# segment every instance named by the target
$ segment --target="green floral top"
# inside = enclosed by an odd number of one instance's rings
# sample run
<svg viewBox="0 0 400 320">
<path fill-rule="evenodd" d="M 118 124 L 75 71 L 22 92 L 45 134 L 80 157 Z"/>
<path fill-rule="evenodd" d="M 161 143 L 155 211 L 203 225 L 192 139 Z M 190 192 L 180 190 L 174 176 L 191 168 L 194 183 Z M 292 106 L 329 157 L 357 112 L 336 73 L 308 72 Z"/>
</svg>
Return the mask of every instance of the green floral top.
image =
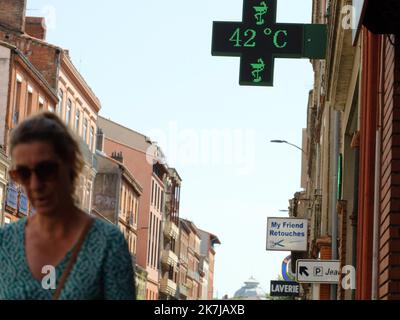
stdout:
<svg viewBox="0 0 400 320">
<path fill-rule="evenodd" d="M 124 237 L 117 227 L 100 219 L 96 219 L 86 237 L 73 268 L 68 277 L 60 296 L 61 300 L 122 299 L 127 300 L 135 299 L 134 273 L 132 263 L 132 259 L 128 249 L 127 243 Z M 45 289 L 41 282 L 34 278 L 27 264 L 24 241 L 26 218 L 0 229 L 0 299 L 13 300 L 51 300 L 55 290 Z M 72 249 L 66 255 L 60 264 L 55 267 L 57 285 L 72 253 Z"/>
</svg>

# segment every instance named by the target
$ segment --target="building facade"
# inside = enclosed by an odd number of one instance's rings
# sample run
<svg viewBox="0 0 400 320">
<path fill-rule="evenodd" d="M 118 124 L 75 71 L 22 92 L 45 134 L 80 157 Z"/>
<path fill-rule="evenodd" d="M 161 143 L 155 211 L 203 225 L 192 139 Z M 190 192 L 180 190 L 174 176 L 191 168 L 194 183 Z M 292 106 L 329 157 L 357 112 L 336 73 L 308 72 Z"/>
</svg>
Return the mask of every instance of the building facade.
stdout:
<svg viewBox="0 0 400 320">
<path fill-rule="evenodd" d="M 202 299 L 207 300 L 212 300 L 214 292 L 214 280 L 215 258 L 215 246 L 221 244 L 219 238 L 215 235 L 206 231 L 199 229 L 198 228 L 198 232 L 201 240 L 200 249 L 200 271 L 202 283 Z"/>
<path fill-rule="evenodd" d="M 16 47 L 19 52 L 42 79 L 57 98 L 52 101 L 34 91 L 34 86 L 25 82 L 21 75 L 12 80 L 10 89 L 14 96 L 8 114 L 4 117 L 6 125 L 4 140 L 8 141 L 10 129 L 29 115 L 40 110 L 48 110 L 56 112 L 76 135 L 81 144 L 85 165 L 79 178 L 76 193 L 77 204 L 85 211 L 90 213 L 91 209 L 93 183 L 96 173 L 95 142 L 97 127 L 97 115 L 101 107 L 101 103 L 70 60 L 67 50 L 45 42 L 46 30 L 44 18 L 25 17 L 26 0 L 3 0 L 0 12 L 0 40 Z M 12 193 L 14 188 L 12 184 L 10 189 Z"/>
<path fill-rule="evenodd" d="M 189 290 L 190 290 L 188 282 L 188 253 L 189 241 L 190 227 L 186 222 L 179 218 L 179 277 L 178 284 L 179 300 L 187 300 L 189 296 Z"/>
<path fill-rule="evenodd" d="M 53 110 L 57 102 L 57 96 L 55 91 L 21 51 L 13 45 L 0 41 L 1 76 L 0 87 L 1 85 L 0 120 L 0 197 L 2 206 L 1 210 L 2 214 L 0 223 L 8 224 L 28 215 L 33 209 L 29 203 L 22 187 L 11 181 L 8 172 L 11 160 L 10 156 L 8 138 L 9 140 L 10 130 L 28 116 L 41 110 Z"/>
<path fill-rule="evenodd" d="M 186 219 L 180 218 L 180 269 L 179 283 L 181 299 L 185 298 L 188 300 L 213 300 L 213 294 L 214 272 L 215 252 L 215 244 L 220 244 L 218 237 L 210 233 L 197 228 L 193 222 Z"/>
<path fill-rule="evenodd" d="M 103 138 L 104 152 L 110 157 L 114 152 L 123 154 L 125 165 L 134 176 L 143 189 L 139 205 L 139 210 L 137 238 L 137 250 L 136 263 L 147 272 L 146 293 L 146 300 L 157 300 L 159 297 L 159 289 L 161 262 L 160 256 L 162 228 L 162 212 L 164 197 L 163 175 L 167 172 L 165 166 L 157 164 L 151 156 L 148 150 L 153 150 L 153 144 L 149 138 L 145 136 L 105 118 L 99 116 L 98 125 L 103 133 Z"/>
<path fill-rule="evenodd" d="M 165 196 L 163 218 L 163 236 L 161 257 L 162 261 L 161 268 L 160 299 L 164 300 L 179 299 L 179 290 L 178 290 L 179 276 L 179 211 L 181 179 L 177 171 L 172 168 L 168 168 L 168 173 L 164 176 Z"/>
<path fill-rule="evenodd" d="M 313 23 L 328 23 L 327 59 L 312 61 L 315 76 L 314 87 L 310 94 L 307 110 L 307 128 L 305 132 L 305 149 L 307 156 L 304 172 L 307 181 L 304 196 L 296 196 L 294 204 L 302 201 L 306 203 L 305 207 L 293 207 L 292 213 L 309 219 L 310 233 L 309 250 L 303 256 L 314 259 L 339 260 L 342 267 L 353 266 L 354 285 L 304 285 L 306 299 L 400 299 L 398 258 L 399 250 L 397 233 L 399 207 L 397 199 L 400 194 L 397 186 L 399 142 L 397 138 L 399 127 L 397 110 L 399 101 L 399 48 L 395 34 L 399 29 L 399 3 L 387 1 L 363 1 L 331 0 L 333 1 L 313 1 Z M 352 27 L 346 27 L 349 15 L 355 18 Z"/>
<path fill-rule="evenodd" d="M 129 250 L 132 257 L 132 263 L 135 268 L 135 279 L 137 299 L 144 300 L 147 275 L 143 269 L 136 265 L 137 245 L 137 226 L 139 214 L 139 205 L 142 188 L 124 165 L 122 154 L 113 154 L 110 158 L 99 150 L 97 155 L 98 163 L 98 170 L 95 180 L 93 193 L 92 214 L 118 226 L 127 241 Z"/>
</svg>

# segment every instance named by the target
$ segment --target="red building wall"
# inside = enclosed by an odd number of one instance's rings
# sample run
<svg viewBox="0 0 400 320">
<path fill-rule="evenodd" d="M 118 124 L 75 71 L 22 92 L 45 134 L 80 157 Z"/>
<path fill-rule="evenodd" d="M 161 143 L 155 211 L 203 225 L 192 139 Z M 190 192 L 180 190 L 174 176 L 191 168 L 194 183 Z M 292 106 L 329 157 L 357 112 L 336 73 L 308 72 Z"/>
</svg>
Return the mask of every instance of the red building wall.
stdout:
<svg viewBox="0 0 400 320">
<path fill-rule="evenodd" d="M 381 99 L 382 107 L 382 151 L 381 174 L 380 235 L 379 258 L 379 270 L 378 285 L 379 287 L 378 298 L 387 300 L 400 299 L 400 189 L 400 49 L 400 44 L 395 45 L 391 44 L 388 38 L 385 36 L 381 38 L 383 48 L 381 60 L 382 64 L 383 85 Z"/>
<path fill-rule="evenodd" d="M 375 153 L 377 122 L 377 116 L 379 73 L 379 60 L 380 44 L 379 37 L 363 29 L 362 61 L 361 100 L 360 123 L 360 164 L 359 197 L 359 205 L 357 225 L 357 268 L 356 299 L 371 299 L 372 279 L 372 259 L 373 237 L 374 184 L 375 162 Z"/>
</svg>

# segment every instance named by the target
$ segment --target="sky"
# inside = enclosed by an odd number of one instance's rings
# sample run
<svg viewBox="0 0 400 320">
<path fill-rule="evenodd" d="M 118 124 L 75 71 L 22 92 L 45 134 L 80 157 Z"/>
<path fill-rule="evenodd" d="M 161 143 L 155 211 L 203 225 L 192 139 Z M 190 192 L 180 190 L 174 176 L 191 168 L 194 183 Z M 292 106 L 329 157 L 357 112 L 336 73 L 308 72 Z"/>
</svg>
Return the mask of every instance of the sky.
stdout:
<svg viewBox="0 0 400 320">
<path fill-rule="evenodd" d="M 110 1 L 100 0 L 28 0 L 27 16 L 46 16 L 48 41 L 69 50 L 73 62 L 102 103 L 100 115 L 146 135 L 159 144 L 167 158 L 168 166 L 176 168 L 182 179 L 180 216 L 194 222 L 197 227 L 217 235 L 221 242 L 216 248 L 214 295 L 220 298 L 226 294 L 231 297 L 251 275 L 258 280 L 265 291 L 269 293 L 270 281 L 279 278 L 282 260 L 291 253 L 266 251 L 266 229 L 267 217 L 284 217 L 288 214 L 280 211 L 288 208 L 288 201 L 300 187 L 301 151 L 288 145 L 269 143 L 274 139 L 283 139 L 300 146 L 302 129 L 306 124 L 307 97 L 313 83 L 312 67 L 308 59 L 275 59 L 274 87 L 259 87 L 239 86 L 239 58 L 211 56 L 212 21 L 241 21 L 243 0 L 163 0 L 141 1 L 119 0 Z M 277 22 L 311 23 L 312 0 L 278 0 Z"/>
</svg>

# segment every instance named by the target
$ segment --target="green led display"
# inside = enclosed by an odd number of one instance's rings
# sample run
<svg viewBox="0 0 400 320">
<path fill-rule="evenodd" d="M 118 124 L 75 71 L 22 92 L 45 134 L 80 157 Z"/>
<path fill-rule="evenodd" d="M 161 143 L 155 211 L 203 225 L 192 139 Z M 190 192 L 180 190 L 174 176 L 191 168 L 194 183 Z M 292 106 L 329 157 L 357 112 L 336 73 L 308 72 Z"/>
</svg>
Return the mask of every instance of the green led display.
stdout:
<svg viewBox="0 0 400 320">
<path fill-rule="evenodd" d="M 326 36 L 326 25 L 310 25 L 287 23 L 276 23 L 277 0 L 244 0 L 243 7 L 243 22 L 213 22 L 212 56 L 236 56 L 241 58 L 240 69 L 240 85 L 250 85 L 273 86 L 274 58 L 300 58 L 305 57 L 322 60 L 325 56 Z"/>
</svg>

